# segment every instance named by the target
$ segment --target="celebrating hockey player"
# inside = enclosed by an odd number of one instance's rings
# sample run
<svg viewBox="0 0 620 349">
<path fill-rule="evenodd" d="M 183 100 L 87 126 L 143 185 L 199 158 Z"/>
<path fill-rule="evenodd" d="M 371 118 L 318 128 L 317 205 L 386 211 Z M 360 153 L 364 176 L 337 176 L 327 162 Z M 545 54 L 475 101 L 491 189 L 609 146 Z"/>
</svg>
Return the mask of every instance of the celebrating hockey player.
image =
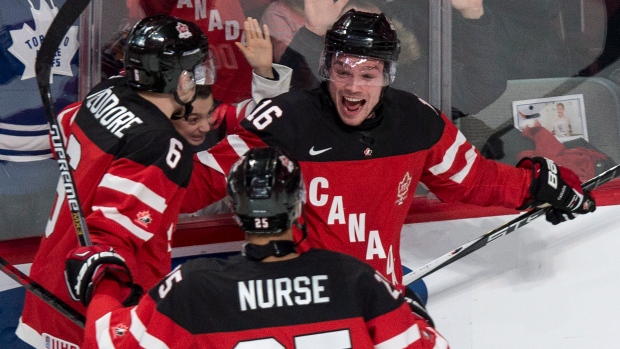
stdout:
<svg viewBox="0 0 620 349">
<path fill-rule="evenodd" d="M 316 248 L 298 255 L 292 231 L 293 224 L 305 229 L 298 220 L 302 214 L 305 192 L 300 165 L 277 147 L 260 147 L 249 150 L 233 167 L 228 176 L 228 198 L 238 224 L 247 233 L 242 256 L 235 256 L 228 259 L 206 258 L 192 260 L 175 269 L 144 296 L 136 307 L 123 308 L 119 301 L 100 292 L 93 298 L 89 311 L 83 349 L 98 348 L 304 348 L 447 348 L 447 341 L 433 329 L 422 316 L 414 313 L 402 296 L 376 271 L 368 265 L 348 255 Z M 99 288 L 116 288 L 119 284 L 114 280 L 103 280 Z"/>
<path fill-rule="evenodd" d="M 126 75 L 109 79 L 94 87 L 83 102 L 67 107 L 59 116 L 79 198 L 93 246 L 79 247 L 64 188 L 59 186 L 58 195 L 46 231 L 32 265 L 30 276 L 61 299 L 83 314 L 96 289 L 97 280 L 104 275 L 113 275 L 119 283 L 119 292 L 115 296 L 126 304 L 136 301 L 142 289 L 149 289 L 171 270 L 171 240 L 192 172 L 194 149 L 174 127 L 170 119 L 175 116 L 185 119 L 193 113 L 197 84 L 212 85 L 215 78 L 215 64 L 209 54 L 207 38 L 194 23 L 164 15 L 145 18 L 135 25 L 128 37 L 124 55 Z M 84 331 L 38 298 L 27 294 L 24 308 L 16 334 L 24 341 L 36 348 L 79 348 Z M 254 77 L 260 90 L 270 96 L 286 91 L 290 82 L 290 69 L 273 65 L 278 76 Z M 82 259 L 88 266 L 80 277 L 90 276 L 92 282 L 67 290 L 64 257 L 70 254 Z M 226 184 L 222 181 L 207 185 L 209 192 L 203 192 L 202 206 L 225 197 Z M 248 35 L 247 48 L 252 47 L 254 39 L 265 40 Z M 250 108 L 253 100 L 243 104 Z M 267 95 L 258 93 L 257 100 Z"/>
<path fill-rule="evenodd" d="M 344 252 L 370 264 L 396 285 L 401 284 L 400 233 L 411 204 L 417 184 L 421 182 L 435 195 L 447 202 L 459 201 L 485 206 L 493 205 L 524 209 L 545 203 L 554 206 L 547 218 L 555 224 L 580 214 L 594 211 L 595 203 L 589 193 L 582 192 L 578 178 L 571 171 L 543 158 L 524 159 L 517 168 L 483 158 L 448 118 L 435 108 L 411 93 L 391 88 L 390 83 L 395 79 L 400 45 L 395 31 L 386 15 L 350 10 L 341 16 L 327 32 L 319 72 L 323 79 L 321 86 L 310 91 L 293 91 L 262 101 L 246 119 L 241 122 L 242 130 L 198 157 L 215 171 L 223 171 L 247 148 L 266 145 L 279 145 L 300 161 L 308 194 L 306 222 L 309 228 L 308 237 L 299 246 L 301 252 L 316 247 Z M 211 172 L 196 166 L 203 176 L 212 176 Z M 295 231 L 299 241 L 301 232 Z"/>
</svg>

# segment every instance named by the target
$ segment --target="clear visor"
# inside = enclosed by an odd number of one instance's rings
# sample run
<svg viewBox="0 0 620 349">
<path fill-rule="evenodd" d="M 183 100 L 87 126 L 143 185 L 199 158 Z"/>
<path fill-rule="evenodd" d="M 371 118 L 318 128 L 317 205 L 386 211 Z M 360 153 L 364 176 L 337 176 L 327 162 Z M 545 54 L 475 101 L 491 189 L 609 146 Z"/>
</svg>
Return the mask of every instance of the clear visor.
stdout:
<svg viewBox="0 0 620 349">
<path fill-rule="evenodd" d="M 204 61 L 200 64 L 196 65 L 193 69 L 193 76 L 194 80 L 197 85 L 212 85 L 215 83 L 216 75 L 216 67 L 214 57 L 210 50 L 209 51 Z"/>
<path fill-rule="evenodd" d="M 341 83 L 352 84 L 366 86 L 386 86 L 393 82 L 395 77 L 396 62 L 370 57 L 360 56 L 339 52 L 325 52 L 320 60 L 319 73 L 323 79 Z M 328 66 L 325 60 L 331 58 L 331 62 Z"/>
</svg>

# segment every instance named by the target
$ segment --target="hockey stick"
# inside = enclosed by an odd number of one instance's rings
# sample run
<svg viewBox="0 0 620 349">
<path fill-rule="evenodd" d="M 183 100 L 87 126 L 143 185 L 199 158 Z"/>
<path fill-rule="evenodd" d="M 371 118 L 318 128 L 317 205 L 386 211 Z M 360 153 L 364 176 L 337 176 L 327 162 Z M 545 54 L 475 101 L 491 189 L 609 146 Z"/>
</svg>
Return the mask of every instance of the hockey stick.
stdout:
<svg viewBox="0 0 620 349">
<path fill-rule="evenodd" d="M 46 117 L 50 131 L 53 148 L 56 155 L 69 207 L 71 211 L 74 226 L 81 246 L 87 246 L 91 244 L 89 235 L 73 178 L 67 158 L 63 138 L 54 109 L 50 86 L 50 82 L 53 60 L 59 46 L 71 26 L 78 18 L 91 0 L 67 0 L 59 10 L 48 30 L 36 58 L 35 67 L 37 82 L 41 96 Z"/>
<path fill-rule="evenodd" d="M 535 219 L 545 214 L 552 207 L 546 207 L 542 208 L 537 208 L 522 214 L 497 228 L 490 231 L 476 239 L 469 242 L 418 268 L 408 273 L 403 276 L 403 284 L 408 285 L 458 260 L 483 247 L 488 243 L 512 232 L 526 225 Z M 582 184 L 582 189 L 587 190 L 591 190 L 619 176 L 620 174 L 620 164 L 619 164 L 596 176 Z"/>
<path fill-rule="evenodd" d="M 59 298 L 25 274 L 16 268 L 3 258 L 0 256 L 0 264 L 3 272 L 25 288 L 53 307 L 69 319 L 82 328 L 84 328 L 85 319 L 83 315 L 78 312 Z"/>
<path fill-rule="evenodd" d="M 50 86 L 51 71 L 54 57 L 59 46 L 71 26 L 78 18 L 91 0 L 67 0 L 60 9 L 49 27 L 36 58 L 35 67 L 37 82 L 41 96 L 51 136 L 54 151 L 57 157 L 60 170 L 60 176 L 63 180 L 69 206 L 80 245 L 85 246 L 90 245 L 90 239 L 75 187 L 73 177 L 66 156 L 63 139 L 54 109 Z M 4 259 L 0 257 L 1 270 L 7 275 L 79 326 L 84 328 L 84 317 L 78 312 L 48 290 L 25 274 L 20 271 Z"/>
</svg>

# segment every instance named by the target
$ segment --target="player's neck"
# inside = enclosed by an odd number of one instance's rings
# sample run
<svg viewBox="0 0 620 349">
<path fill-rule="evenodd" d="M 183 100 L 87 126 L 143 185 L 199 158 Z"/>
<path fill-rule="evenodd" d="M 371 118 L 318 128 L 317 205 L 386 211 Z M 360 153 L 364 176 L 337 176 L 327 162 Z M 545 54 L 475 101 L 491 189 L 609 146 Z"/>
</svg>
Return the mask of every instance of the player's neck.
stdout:
<svg viewBox="0 0 620 349">
<path fill-rule="evenodd" d="M 176 113 L 179 112 L 179 109 L 183 109 L 174 101 L 172 94 L 166 94 L 158 93 L 147 91 L 139 91 L 138 94 L 143 98 L 153 104 L 165 114 L 169 118 Z"/>
</svg>

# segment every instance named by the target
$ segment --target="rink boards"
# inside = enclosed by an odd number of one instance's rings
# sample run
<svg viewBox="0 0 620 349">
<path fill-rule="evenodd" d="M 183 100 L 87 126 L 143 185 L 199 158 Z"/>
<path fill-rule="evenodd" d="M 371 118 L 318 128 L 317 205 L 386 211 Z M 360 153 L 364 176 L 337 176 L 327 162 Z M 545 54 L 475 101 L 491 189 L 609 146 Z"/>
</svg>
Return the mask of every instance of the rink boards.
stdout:
<svg viewBox="0 0 620 349">
<path fill-rule="evenodd" d="M 449 341 L 452 349 L 538 348 L 542 349 L 557 348 L 568 349 L 606 347 L 617 347 L 617 316 L 620 312 L 620 263 L 617 252 L 620 245 L 620 230 L 616 217 L 620 217 L 620 205 L 600 206 L 595 213 L 554 227 L 541 218 L 514 232 L 494 241 L 470 255 L 424 278 L 429 290 L 429 310 L 439 330 Z M 512 219 L 516 215 L 497 216 L 410 223 L 403 228 L 402 247 L 403 264 L 410 268 L 417 268 L 461 245 Z M 224 255 L 238 252 L 241 241 L 242 233 L 221 234 L 231 228 L 232 223 L 227 217 L 207 223 L 212 238 L 208 244 L 194 244 L 196 233 L 205 229 L 204 223 L 186 222 L 176 241 L 173 255 L 175 263 L 200 255 Z M 12 333 L 18 318 L 24 290 L 2 274 L 0 278 L 0 342 L 9 344 L 11 348 L 22 348 Z M 18 267 L 27 273 L 29 263 L 19 263 Z"/>
</svg>

